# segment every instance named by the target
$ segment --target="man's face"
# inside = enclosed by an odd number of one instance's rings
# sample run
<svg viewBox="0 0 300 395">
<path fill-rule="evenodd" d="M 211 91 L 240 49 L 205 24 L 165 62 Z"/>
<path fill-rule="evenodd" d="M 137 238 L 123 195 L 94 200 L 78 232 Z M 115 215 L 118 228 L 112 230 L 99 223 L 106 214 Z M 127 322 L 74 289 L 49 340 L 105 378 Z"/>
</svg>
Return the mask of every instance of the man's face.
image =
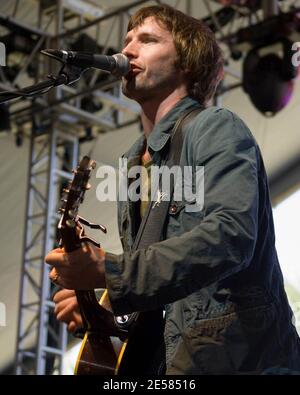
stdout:
<svg viewBox="0 0 300 395">
<path fill-rule="evenodd" d="M 124 48 L 122 52 L 129 58 L 131 66 L 131 70 L 129 74 L 122 79 L 122 89 L 124 94 L 130 98 L 135 100 L 141 104 L 146 101 L 153 99 L 159 100 L 171 93 L 180 84 L 182 84 L 183 73 L 174 65 L 177 58 L 177 54 L 171 33 L 157 23 L 153 17 L 145 18 L 145 20 L 143 24 L 128 32 L 126 36 Z"/>
</svg>

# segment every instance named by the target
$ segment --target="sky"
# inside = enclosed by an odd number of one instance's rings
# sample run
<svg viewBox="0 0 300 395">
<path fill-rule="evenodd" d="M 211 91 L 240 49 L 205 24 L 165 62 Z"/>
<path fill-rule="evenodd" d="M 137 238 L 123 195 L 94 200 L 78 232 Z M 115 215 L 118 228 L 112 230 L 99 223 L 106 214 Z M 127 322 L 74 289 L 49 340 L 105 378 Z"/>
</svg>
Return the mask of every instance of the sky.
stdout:
<svg viewBox="0 0 300 395">
<path fill-rule="evenodd" d="M 281 267 L 286 283 L 289 284 L 300 292 L 300 189 L 294 193 L 273 209 L 274 222 L 276 238 L 276 247 Z"/>
<path fill-rule="evenodd" d="M 300 336 L 300 188 L 299 190 L 286 199 L 273 210 L 276 239 L 276 246 L 280 264 L 283 274 L 285 282 L 285 287 L 291 307 L 294 313 L 293 322 Z"/>
</svg>

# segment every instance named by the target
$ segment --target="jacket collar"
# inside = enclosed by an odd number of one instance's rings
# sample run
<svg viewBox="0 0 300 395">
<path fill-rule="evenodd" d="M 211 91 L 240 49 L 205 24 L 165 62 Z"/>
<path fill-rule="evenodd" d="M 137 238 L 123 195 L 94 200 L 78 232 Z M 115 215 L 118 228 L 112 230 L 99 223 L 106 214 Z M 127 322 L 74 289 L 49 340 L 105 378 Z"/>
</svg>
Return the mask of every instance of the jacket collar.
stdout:
<svg viewBox="0 0 300 395">
<path fill-rule="evenodd" d="M 149 147 L 152 151 L 161 151 L 164 147 L 171 136 L 171 133 L 176 122 L 182 114 L 186 112 L 190 108 L 194 106 L 199 105 L 197 101 L 193 99 L 188 96 L 186 96 L 177 103 L 155 126 L 150 134 L 148 138 L 147 143 Z"/>
<path fill-rule="evenodd" d="M 186 96 L 177 103 L 155 126 L 149 136 L 147 142 L 144 135 L 140 136 L 133 145 L 123 156 L 124 157 L 128 158 L 128 164 L 132 165 L 133 163 L 135 164 L 137 160 L 140 156 L 145 148 L 146 142 L 150 150 L 154 153 L 162 150 L 171 136 L 171 133 L 174 126 L 179 117 L 190 108 L 200 105 L 197 101 L 188 96 Z"/>
</svg>

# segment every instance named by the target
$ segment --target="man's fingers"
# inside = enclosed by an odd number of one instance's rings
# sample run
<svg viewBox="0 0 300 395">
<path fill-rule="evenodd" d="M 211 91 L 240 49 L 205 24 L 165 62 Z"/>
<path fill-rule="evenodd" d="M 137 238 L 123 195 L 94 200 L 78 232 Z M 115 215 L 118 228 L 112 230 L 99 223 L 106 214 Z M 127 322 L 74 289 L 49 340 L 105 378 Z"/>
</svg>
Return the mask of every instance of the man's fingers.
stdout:
<svg viewBox="0 0 300 395">
<path fill-rule="evenodd" d="M 54 283 L 59 285 L 59 275 L 56 269 L 56 268 L 53 267 L 50 272 L 49 275 L 50 280 Z"/>
<path fill-rule="evenodd" d="M 62 288 L 70 290 L 74 290 L 75 287 L 76 289 L 76 286 L 74 286 L 74 282 L 70 282 L 69 279 L 69 274 L 68 269 L 62 266 L 56 266 L 58 267 L 53 267 L 50 272 L 49 275 L 50 280 L 55 284 L 62 287 Z"/>
<path fill-rule="evenodd" d="M 45 262 L 53 267 L 63 265 L 66 263 L 66 254 L 63 249 L 55 249 L 48 253 L 45 258 Z"/>
<path fill-rule="evenodd" d="M 76 327 L 82 327 L 83 325 L 82 319 L 80 314 L 78 312 L 74 311 L 67 311 L 67 309 L 66 309 L 56 315 L 57 320 L 64 322 L 69 325 L 72 321 L 73 322 L 76 324 Z"/>
<path fill-rule="evenodd" d="M 68 325 L 67 327 L 68 331 L 72 333 L 73 332 L 74 332 L 77 327 L 76 323 L 73 321 L 71 321 Z"/>
<path fill-rule="evenodd" d="M 65 299 L 72 298 L 70 297 L 75 297 L 75 295 L 76 295 L 74 290 L 62 289 L 55 293 L 54 298 L 53 296 L 53 300 L 56 304 L 57 303 Z"/>
<path fill-rule="evenodd" d="M 60 318 L 62 314 L 68 314 L 73 311 L 75 312 L 79 311 L 79 306 L 78 308 L 77 300 L 74 298 L 70 299 L 64 300 L 58 303 L 55 308 L 54 313 L 57 314 L 57 318 L 59 319 Z"/>
<path fill-rule="evenodd" d="M 74 321 L 72 321 L 68 324 L 67 328 L 69 332 L 73 333 L 76 329 L 81 328 L 82 328 L 82 324 L 78 322 Z"/>
<path fill-rule="evenodd" d="M 67 306 L 69 305 L 73 305 L 74 299 L 73 297 L 65 299 L 64 299 L 59 302 L 57 302 L 55 306 L 54 313 L 56 314 L 61 311 Z"/>
<path fill-rule="evenodd" d="M 72 320 L 74 320 L 74 317 L 75 313 L 73 309 L 68 306 L 65 307 L 65 308 L 59 311 L 56 315 L 57 320 L 62 321 L 68 323 Z"/>
</svg>

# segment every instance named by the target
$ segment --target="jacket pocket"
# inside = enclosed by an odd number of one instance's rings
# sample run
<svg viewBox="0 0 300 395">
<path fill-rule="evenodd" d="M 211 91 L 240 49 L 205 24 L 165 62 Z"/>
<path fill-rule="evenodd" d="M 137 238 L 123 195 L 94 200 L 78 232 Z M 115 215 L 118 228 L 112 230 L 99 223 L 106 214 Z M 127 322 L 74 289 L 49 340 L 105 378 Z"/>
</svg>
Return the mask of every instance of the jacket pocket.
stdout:
<svg viewBox="0 0 300 395">
<path fill-rule="evenodd" d="M 167 226 L 167 238 L 175 235 L 179 235 L 183 233 L 192 230 L 196 226 L 200 224 L 203 219 L 204 215 L 202 210 L 198 209 L 196 201 L 189 202 L 185 201 L 178 202 L 176 201 L 172 201 L 169 206 Z"/>
<path fill-rule="evenodd" d="M 235 374 L 262 371 L 272 360 L 276 359 L 277 347 L 276 340 L 277 336 L 276 331 L 276 317 L 274 305 L 270 304 L 238 312 L 234 312 L 217 318 L 196 321 L 193 326 L 183 333 L 178 345 L 175 353 L 168 370 L 167 374 Z"/>
</svg>

